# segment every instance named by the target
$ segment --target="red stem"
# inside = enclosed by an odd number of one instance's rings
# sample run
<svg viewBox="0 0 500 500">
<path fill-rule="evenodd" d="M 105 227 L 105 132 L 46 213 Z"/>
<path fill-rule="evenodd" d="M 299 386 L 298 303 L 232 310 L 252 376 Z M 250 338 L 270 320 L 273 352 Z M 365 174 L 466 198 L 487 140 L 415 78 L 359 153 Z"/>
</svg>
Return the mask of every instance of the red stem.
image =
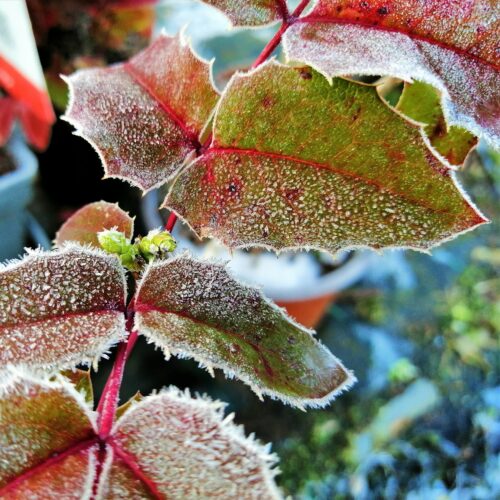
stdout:
<svg viewBox="0 0 500 500">
<path fill-rule="evenodd" d="M 103 391 L 97 408 L 98 418 L 98 434 L 100 439 L 104 441 L 108 439 L 114 422 L 125 365 L 132 349 L 137 340 L 138 333 L 134 331 L 129 334 L 128 341 L 120 344 L 114 364 Z M 286 2 L 280 2 L 284 5 L 283 14 L 283 23 L 277 32 L 270 41 L 264 48 L 251 67 L 255 68 L 260 65 L 271 55 L 281 42 L 283 35 L 290 26 L 295 23 L 304 10 L 310 2 L 310 0 L 302 0 L 292 14 L 289 14 L 286 6 Z M 171 233 L 177 221 L 177 215 L 171 212 L 164 228 Z M 211 135 L 204 146 L 207 147 L 211 141 Z M 130 329 L 131 318 L 128 319 L 128 331 L 132 330 Z M 202 146 L 198 154 L 202 154 Z"/>
<path fill-rule="evenodd" d="M 138 333 L 134 330 L 129 336 L 127 342 L 124 342 L 119 345 L 116 358 L 111 372 L 104 389 L 97 409 L 98 415 L 98 435 L 101 440 L 106 440 L 110 433 L 113 425 L 119 398 L 119 394 L 125 366 L 127 360 L 138 337 Z"/>
<path fill-rule="evenodd" d="M 177 215 L 173 212 L 171 212 L 167 221 L 166 226 L 165 224 L 165 229 L 170 232 L 172 231 L 174 227 L 177 220 Z"/>
</svg>

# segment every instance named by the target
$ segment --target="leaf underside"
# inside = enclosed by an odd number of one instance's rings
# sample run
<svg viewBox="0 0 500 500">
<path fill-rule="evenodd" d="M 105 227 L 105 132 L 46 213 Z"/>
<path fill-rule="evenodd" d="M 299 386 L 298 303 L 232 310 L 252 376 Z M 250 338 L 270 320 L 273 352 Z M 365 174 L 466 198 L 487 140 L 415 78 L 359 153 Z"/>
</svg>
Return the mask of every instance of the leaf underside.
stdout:
<svg viewBox="0 0 500 500">
<path fill-rule="evenodd" d="M 122 178 L 145 191 L 162 184 L 172 177 L 190 153 L 194 152 L 199 145 L 199 137 L 218 99 L 218 95 L 211 82 L 210 65 L 197 57 L 182 36 L 172 38 L 162 34 L 153 44 L 127 62 L 105 68 L 80 70 L 68 78 L 71 95 L 70 103 L 64 118 L 77 128 L 77 133 L 89 141 L 100 154 L 107 176 Z"/>
<path fill-rule="evenodd" d="M 116 257 L 75 245 L 68 245 L 61 250 L 50 252 L 31 251 L 23 260 L 14 262 L 0 269 L 0 367 L 4 369 L 5 365 L 51 368 L 73 367 L 78 363 L 91 361 L 102 354 L 111 344 L 121 338 L 125 331 L 124 309 L 125 305 L 125 278 L 123 269 Z"/>
<path fill-rule="evenodd" d="M 448 124 L 460 126 L 498 146 L 500 138 L 500 102 L 498 98 L 500 89 L 498 45 L 498 34 L 500 27 L 500 4 L 495 0 L 472 0 L 464 3 L 451 0 L 432 0 L 421 2 L 410 0 L 370 0 L 363 2 L 348 0 L 319 0 L 313 11 L 289 28 L 284 37 L 284 48 L 287 60 L 311 65 L 328 78 L 351 74 L 388 75 L 410 81 L 414 79 L 431 84 L 441 92 L 444 111 Z"/>
<path fill-rule="evenodd" d="M 413 84 L 405 83 L 402 94 L 396 108 L 400 112 L 406 116 L 423 124 L 425 132 L 433 148 L 453 166 L 461 166 L 471 150 L 477 143 L 477 138 L 464 129 L 456 126 L 448 127 L 441 109 L 439 93 L 430 85 L 422 82 L 414 82 Z"/>
<path fill-rule="evenodd" d="M 225 13 L 231 21 L 234 26 L 260 26 L 276 22 L 284 18 L 287 11 L 285 0 L 203 0 L 203 2 L 213 6 Z"/>
<path fill-rule="evenodd" d="M 248 384 L 259 394 L 263 393 L 297 406 L 323 406 L 339 391 L 348 387 L 352 381 L 350 374 L 334 356 L 312 336 L 311 332 L 293 322 L 279 309 L 271 303 L 257 290 L 240 284 L 231 277 L 223 266 L 203 261 L 196 261 L 185 255 L 169 260 L 156 263 L 148 268 L 138 288 L 135 301 L 135 328 L 168 353 L 192 357 L 208 367 L 222 368 L 227 374 L 234 375 Z"/>
<path fill-rule="evenodd" d="M 224 418 L 223 404 L 205 399 L 193 399 L 188 394 L 172 389 L 128 405 L 102 450 L 95 429 L 95 416 L 81 394 L 63 377 L 49 380 L 10 370 L 0 389 L 0 497 L 12 499 L 39 498 L 89 499 L 95 491 L 98 498 L 236 498 L 281 498 L 274 481 L 276 459 L 267 448 L 252 439 L 245 437 L 241 429 L 231 422 L 232 416 Z"/>
<path fill-rule="evenodd" d="M 309 247 L 335 252 L 342 248 L 363 247 L 404 247 L 427 249 L 485 221 L 462 195 L 451 172 L 430 151 L 422 137 L 420 128 L 401 117 L 381 101 L 374 88 L 336 78 L 331 85 L 318 73 L 308 68 L 291 68 L 272 61 L 247 74 L 237 74 L 230 82 L 222 98 L 215 117 L 212 146 L 178 176 L 163 205 L 183 217 L 199 235 L 216 237 L 230 247 L 263 246 L 278 250 Z"/>
<path fill-rule="evenodd" d="M 82 245 L 90 245 L 96 248 L 101 248 L 97 236 L 100 231 L 114 229 L 125 234 L 128 239 L 133 237 L 134 220 L 116 204 L 101 201 L 86 205 L 73 214 L 61 227 L 56 235 L 55 242 L 57 246 L 61 246 L 66 242 L 71 241 L 76 242 Z"/>
</svg>

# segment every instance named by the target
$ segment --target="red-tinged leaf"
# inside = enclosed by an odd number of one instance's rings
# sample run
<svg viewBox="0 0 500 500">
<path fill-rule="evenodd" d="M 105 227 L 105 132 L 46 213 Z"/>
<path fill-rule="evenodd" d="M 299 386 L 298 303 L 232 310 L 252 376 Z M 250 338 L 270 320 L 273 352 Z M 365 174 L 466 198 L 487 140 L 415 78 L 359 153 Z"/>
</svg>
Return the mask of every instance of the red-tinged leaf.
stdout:
<svg viewBox="0 0 500 500">
<path fill-rule="evenodd" d="M 433 148 L 449 162 L 451 166 L 459 166 L 463 164 L 468 154 L 477 143 L 477 138 L 462 128 L 453 126 L 448 127 L 442 112 L 439 94 L 431 85 L 420 82 L 416 82 L 412 84 L 405 83 L 401 97 L 397 105 L 397 110 L 406 116 L 423 124 L 425 132 Z"/>
<path fill-rule="evenodd" d="M 440 90 L 446 119 L 449 125 L 461 126 L 495 144 L 500 140 L 500 88 L 498 44 L 498 34 L 500 27 L 500 3 L 496 0 L 428 0 L 424 2 L 409 0 L 370 0 L 361 2 L 350 0 L 319 0 L 311 14 L 301 19 L 288 30 L 284 38 L 284 47 L 288 60 L 298 61 L 311 65 L 327 77 L 352 74 L 390 75 L 409 81 L 416 79 L 430 84 Z"/>
<path fill-rule="evenodd" d="M 62 226 L 57 233 L 55 240 L 56 245 L 61 246 L 66 242 L 73 241 L 83 245 L 90 245 L 97 248 L 101 248 L 96 235 L 103 230 L 115 229 L 120 232 L 124 233 L 127 238 L 131 239 L 133 235 L 134 219 L 132 218 L 116 204 L 101 201 L 86 205 L 71 216 Z"/>
<path fill-rule="evenodd" d="M 15 261 L 0 269 L 0 366 L 17 365 L 33 367 L 56 368 L 72 367 L 78 363 L 91 361 L 101 356 L 108 347 L 122 337 L 125 331 L 125 320 L 124 315 L 126 287 L 124 271 L 117 258 L 99 251 L 68 244 L 61 250 L 48 253 L 33 251 L 20 261 Z"/>
<path fill-rule="evenodd" d="M 102 69 L 90 69 L 80 70 L 68 78 L 71 93 L 70 102 L 65 118 L 77 128 L 77 133 L 87 139 L 97 150 L 104 165 L 106 176 L 122 178 L 146 191 L 165 182 L 174 175 L 189 154 L 194 152 L 199 146 L 199 137 L 218 99 L 218 95 L 211 82 L 210 64 L 198 58 L 181 36 L 172 38 L 162 34 L 153 44 L 126 63 Z"/>
<path fill-rule="evenodd" d="M 100 498 L 171 498 L 176 499 L 209 498 L 277 499 L 282 498 L 273 480 L 275 473 L 272 468 L 277 458 L 269 454 L 268 448 L 251 439 L 244 436 L 242 429 L 231 422 L 231 417 L 223 418 L 223 404 L 205 399 L 193 399 L 187 394 L 171 389 L 132 405 L 115 425 L 108 457 L 102 473 L 99 491 Z"/>
<path fill-rule="evenodd" d="M 288 12 L 286 4 L 286 0 L 201 0 L 205 3 L 212 5 L 226 14 L 234 26 L 260 26 L 273 23 L 286 18 Z"/>
<path fill-rule="evenodd" d="M 71 385 L 61 378 L 50 381 L 35 378 L 25 375 L 21 376 L 11 372 L 3 381 L 0 392 L 0 499 L 31 499 L 60 498 L 77 500 L 90 498 L 92 486 L 95 478 L 98 447 L 96 443 L 93 425 L 94 417 L 89 407 L 83 398 Z"/>
<path fill-rule="evenodd" d="M 91 408 L 94 404 L 94 398 L 93 387 L 91 377 L 90 370 L 73 369 L 67 369 L 69 370 L 64 370 L 59 374 L 66 378 L 84 398 Z"/>
<path fill-rule="evenodd" d="M 157 262 L 148 267 L 138 287 L 135 302 L 135 329 L 169 353 L 181 356 L 192 357 L 210 369 L 214 366 L 244 381 L 258 394 L 266 394 L 297 406 L 324 406 L 340 391 L 349 387 L 352 382 L 352 376 L 332 354 L 312 336 L 311 332 L 295 323 L 257 290 L 240 284 L 226 272 L 225 267 L 207 262 L 193 260 L 185 255 L 170 260 Z"/>
<path fill-rule="evenodd" d="M 364 247 L 404 247 L 427 249 L 486 221 L 462 194 L 451 171 L 432 155 L 422 137 L 420 127 L 407 121 L 381 101 L 375 88 L 337 78 L 330 84 L 319 74 L 307 68 L 290 68 L 271 61 L 251 73 L 235 75 L 226 89 L 215 117 L 213 143 L 209 149 L 178 176 L 164 204 L 185 219 L 200 236 L 215 236 L 230 247 L 263 246 L 279 250 L 294 248 L 314 248 L 335 252 L 341 248 Z"/>
</svg>

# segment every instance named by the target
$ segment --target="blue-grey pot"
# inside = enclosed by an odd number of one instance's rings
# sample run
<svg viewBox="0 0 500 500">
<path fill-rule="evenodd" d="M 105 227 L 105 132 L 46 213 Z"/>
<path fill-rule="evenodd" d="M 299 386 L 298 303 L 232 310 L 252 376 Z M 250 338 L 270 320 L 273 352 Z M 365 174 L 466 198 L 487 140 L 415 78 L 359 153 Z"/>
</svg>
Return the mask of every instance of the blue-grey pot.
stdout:
<svg viewBox="0 0 500 500">
<path fill-rule="evenodd" d="M 7 145 L 7 149 L 13 158 L 16 167 L 14 171 L 0 176 L 0 261 L 17 257 L 21 255 L 25 246 L 27 213 L 26 208 L 33 196 L 33 187 L 38 169 L 38 161 L 36 157 L 26 145 L 20 134 L 14 134 Z"/>
</svg>

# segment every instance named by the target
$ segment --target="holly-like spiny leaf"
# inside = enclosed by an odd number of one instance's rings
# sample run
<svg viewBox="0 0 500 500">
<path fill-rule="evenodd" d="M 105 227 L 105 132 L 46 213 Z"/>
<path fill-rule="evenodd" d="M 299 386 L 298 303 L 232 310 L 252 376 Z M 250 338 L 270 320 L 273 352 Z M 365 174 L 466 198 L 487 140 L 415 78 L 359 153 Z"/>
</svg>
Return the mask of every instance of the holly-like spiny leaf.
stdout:
<svg viewBox="0 0 500 500">
<path fill-rule="evenodd" d="M 388 75 L 410 81 L 414 79 L 431 84 L 441 92 L 444 113 L 448 124 L 460 126 L 498 146 L 500 138 L 500 89 L 498 39 L 500 24 L 500 3 L 496 0 L 472 0 L 465 2 L 450 0 L 428 0 L 424 2 L 409 0 L 319 0 L 313 11 L 298 21 L 284 34 L 284 48 L 287 59 L 311 65 L 327 77 L 355 74 Z"/>
<path fill-rule="evenodd" d="M 102 471 L 96 484 L 97 498 L 279 498 L 280 494 L 273 482 L 275 457 L 269 454 L 268 448 L 243 435 L 242 430 L 231 422 L 233 416 L 223 417 L 223 404 L 205 399 L 193 399 L 188 394 L 172 389 L 127 405 L 115 426 L 110 437 L 100 443 L 96 430 L 96 418 L 81 394 L 63 377 L 58 376 L 50 380 L 10 370 L 0 389 L 0 497 L 12 499 L 40 498 L 88 499 L 92 497 L 97 472 Z"/>
<path fill-rule="evenodd" d="M 34 378 L 25 374 L 21 376 L 15 372 L 9 372 L 0 385 L 0 498 L 17 499 L 61 498 L 78 500 L 90 498 L 96 471 L 98 445 L 94 439 L 93 416 L 89 407 L 82 396 L 67 381 L 60 377 L 50 381 Z"/>
<path fill-rule="evenodd" d="M 202 0 L 203 2 L 211 5 L 224 12 L 235 26 L 260 26 L 273 23 L 286 18 L 288 13 L 286 4 L 286 0 Z"/>
<path fill-rule="evenodd" d="M 295 323 L 257 290 L 240 284 L 228 274 L 224 266 L 192 259 L 187 256 L 180 256 L 170 260 L 153 263 L 146 271 L 138 287 L 135 300 L 135 329 L 169 353 L 194 358 L 210 369 L 214 366 L 246 382 L 259 394 L 263 393 L 297 406 L 324 406 L 340 391 L 349 387 L 353 380 L 352 376 L 332 354 L 312 336 L 311 332 Z"/>
<path fill-rule="evenodd" d="M 128 498 L 211 498 L 275 499 L 282 498 L 273 480 L 275 473 L 272 468 L 277 458 L 269 454 L 268 448 L 244 436 L 242 429 L 231 422 L 232 416 L 223 418 L 223 404 L 205 399 L 193 399 L 188 394 L 172 389 L 132 404 L 115 426 L 99 488 L 99 494 L 104 498 L 123 498 L 124 491 Z"/>
<path fill-rule="evenodd" d="M 56 235 L 55 241 L 56 245 L 61 246 L 66 242 L 73 241 L 83 245 L 90 245 L 96 248 L 101 248 L 96 235 L 101 231 L 114 229 L 125 234 L 128 239 L 132 239 L 134 226 L 134 219 L 132 218 L 116 204 L 101 201 L 86 205 L 73 214 L 61 227 Z"/>
<path fill-rule="evenodd" d="M 102 355 L 110 345 L 121 338 L 125 331 L 125 319 L 124 315 L 126 291 L 124 271 L 117 258 L 99 251 L 68 244 L 61 250 L 50 252 L 30 251 L 25 258 L 0 267 L 0 365 L 3 369 L 7 365 L 50 368 L 74 367 L 77 363 L 90 362 Z"/>
<path fill-rule="evenodd" d="M 235 75 L 226 89 L 216 113 L 213 140 L 209 149 L 178 176 L 164 204 L 185 219 L 200 236 L 215 236 L 230 247 L 263 246 L 278 250 L 309 247 L 335 252 L 342 248 L 365 246 L 376 248 L 395 246 L 426 249 L 486 221 L 464 197 L 449 169 L 433 156 L 422 137 L 420 127 L 405 120 L 381 101 L 374 88 L 337 78 L 330 84 L 318 73 L 308 68 L 291 68 L 272 61 L 250 73 Z"/>
<path fill-rule="evenodd" d="M 398 103 L 396 109 L 406 116 L 423 124 L 425 132 L 432 146 L 441 155 L 453 166 L 459 166 L 463 164 L 468 154 L 477 143 L 477 138 L 462 128 L 454 126 L 448 127 L 441 109 L 439 93 L 431 85 L 421 82 L 414 82 L 413 84 L 405 83 L 402 94 Z"/>
<path fill-rule="evenodd" d="M 71 91 L 70 103 L 64 118 L 77 128 L 77 133 L 89 141 L 97 150 L 105 167 L 106 176 L 122 178 L 146 191 L 162 184 L 174 175 L 186 158 L 198 148 L 200 135 L 218 99 L 217 92 L 212 84 L 210 64 L 198 58 L 181 35 L 173 38 L 162 34 L 152 45 L 125 63 L 105 68 L 79 70 L 67 79 Z"/>
</svg>

